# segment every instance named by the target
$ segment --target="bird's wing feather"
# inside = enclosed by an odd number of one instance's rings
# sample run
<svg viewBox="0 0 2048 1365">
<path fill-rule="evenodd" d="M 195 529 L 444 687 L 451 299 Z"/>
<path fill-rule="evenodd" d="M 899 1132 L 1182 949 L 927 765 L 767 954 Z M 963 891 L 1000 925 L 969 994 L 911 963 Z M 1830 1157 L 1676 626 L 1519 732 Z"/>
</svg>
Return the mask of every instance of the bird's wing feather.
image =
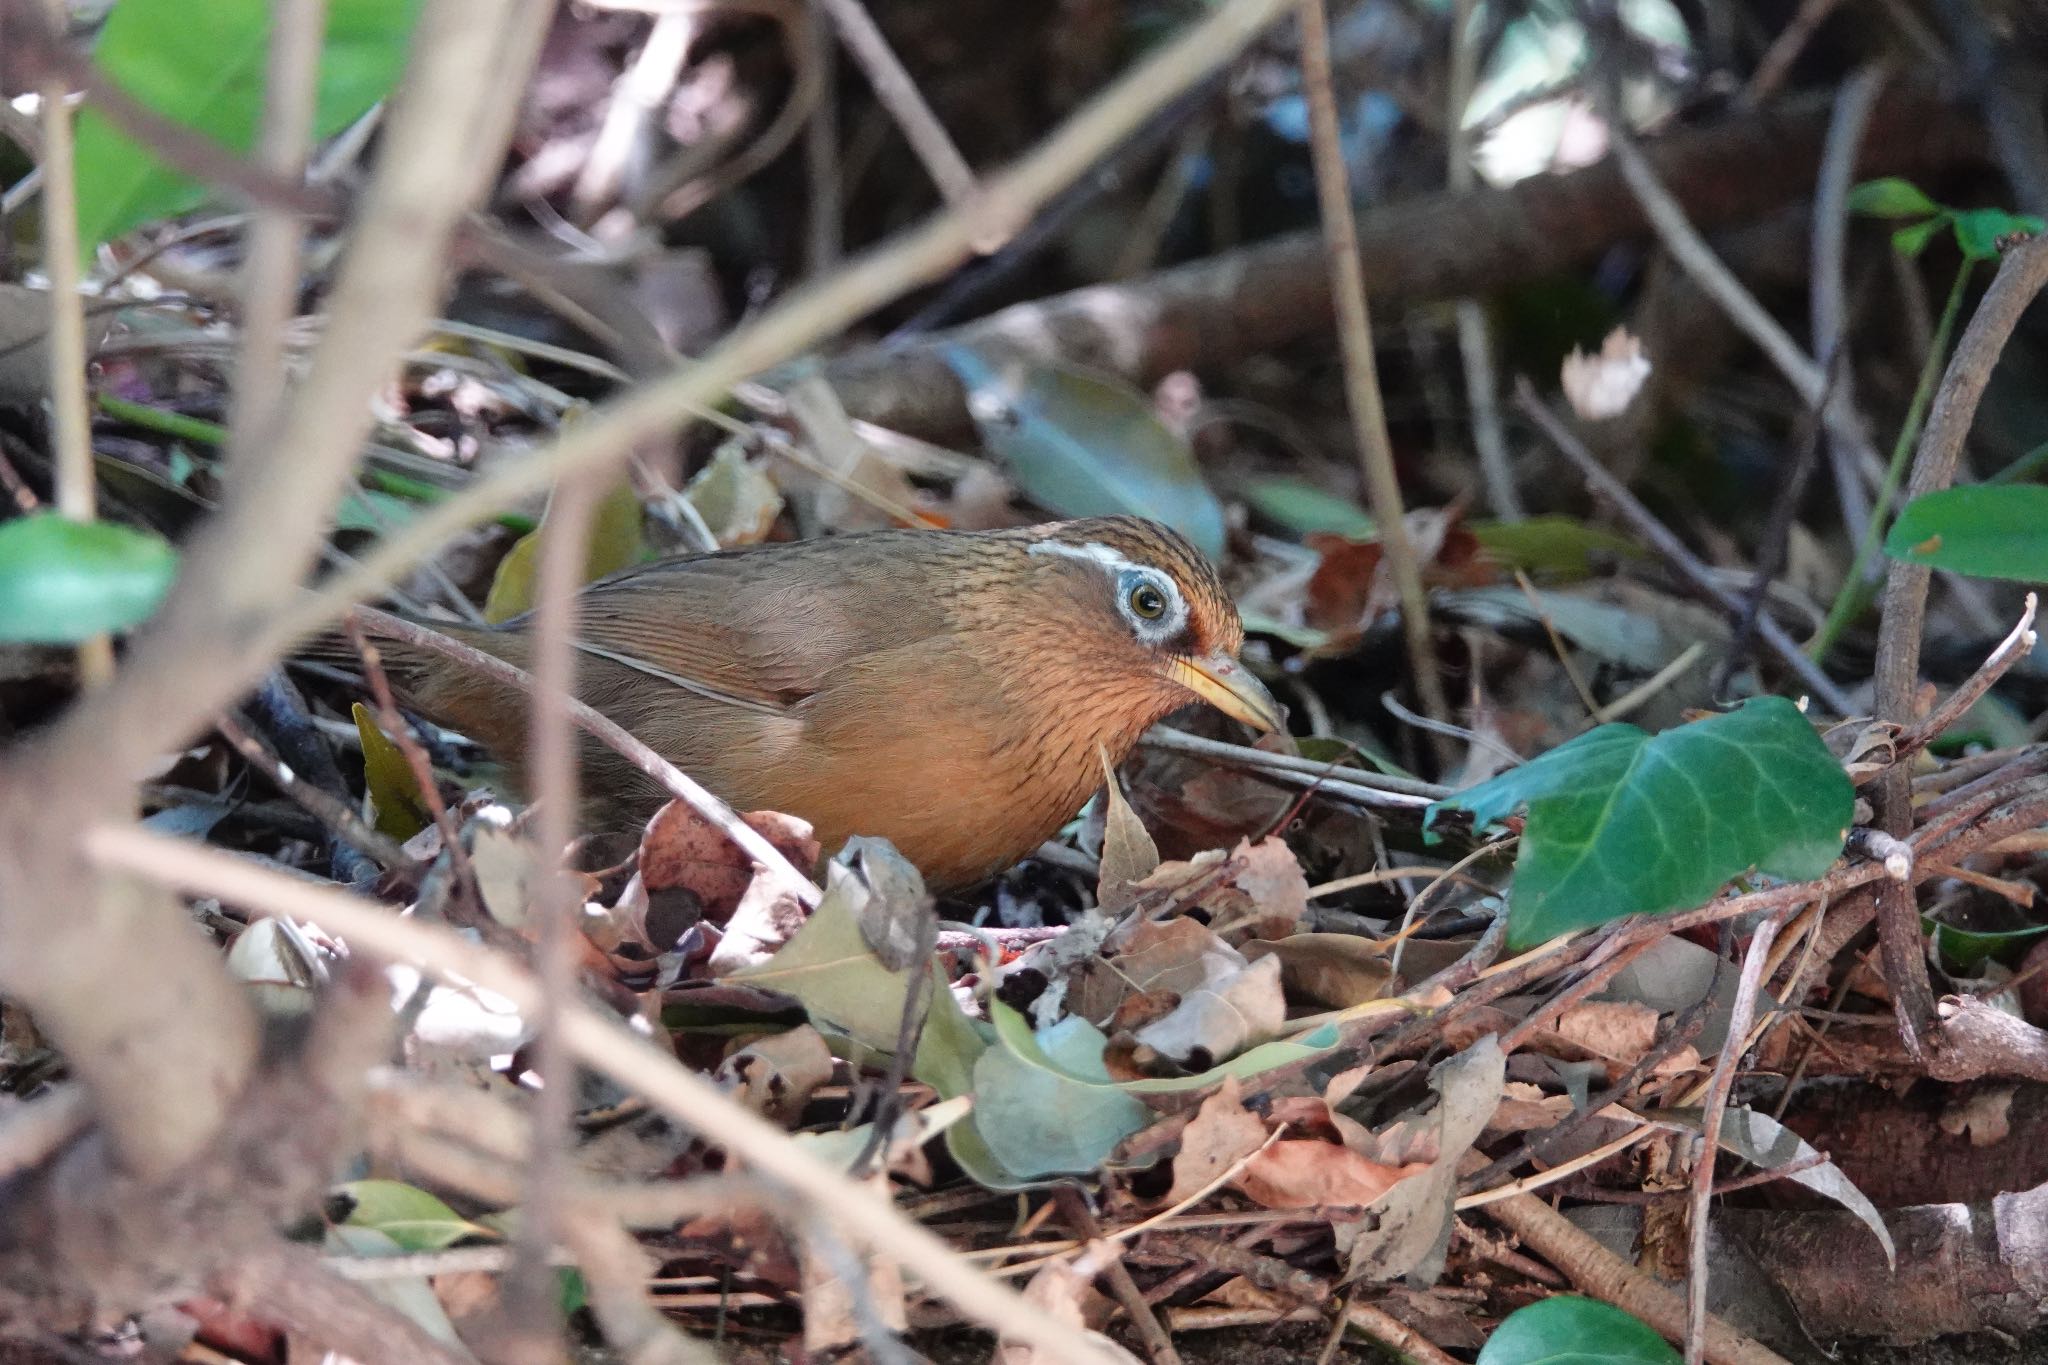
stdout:
<svg viewBox="0 0 2048 1365">
<path fill-rule="evenodd" d="M 577 643 L 585 651 L 716 701 L 779 714 L 807 699 L 836 669 L 875 647 L 878 629 L 896 638 L 943 629 L 942 613 L 936 602 L 904 598 L 889 581 L 885 564 L 871 564 L 847 574 L 810 572 L 781 579 L 746 572 L 742 556 L 720 556 L 658 563 L 593 585 L 584 595 Z"/>
</svg>

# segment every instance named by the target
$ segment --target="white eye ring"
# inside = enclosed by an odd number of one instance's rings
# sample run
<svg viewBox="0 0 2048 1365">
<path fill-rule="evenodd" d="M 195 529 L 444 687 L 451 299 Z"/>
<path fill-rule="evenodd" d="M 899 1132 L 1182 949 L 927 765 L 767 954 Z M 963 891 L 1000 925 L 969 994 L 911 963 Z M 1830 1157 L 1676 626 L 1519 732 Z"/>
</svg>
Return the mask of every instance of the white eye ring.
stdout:
<svg viewBox="0 0 2048 1365">
<path fill-rule="evenodd" d="M 1116 586 L 1118 610 L 1142 642 L 1155 643 L 1172 638 L 1186 625 L 1187 610 L 1178 588 L 1169 577 L 1152 569 L 1134 567 L 1126 569 L 1117 576 Z"/>
</svg>

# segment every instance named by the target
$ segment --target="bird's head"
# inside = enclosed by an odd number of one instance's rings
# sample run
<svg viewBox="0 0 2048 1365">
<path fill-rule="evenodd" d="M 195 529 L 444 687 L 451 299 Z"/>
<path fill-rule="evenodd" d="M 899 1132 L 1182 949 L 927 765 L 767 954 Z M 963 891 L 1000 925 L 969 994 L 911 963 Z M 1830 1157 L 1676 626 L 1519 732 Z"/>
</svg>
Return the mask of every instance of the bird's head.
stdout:
<svg viewBox="0 0 2048 1365">
<path fill-rule="evenodd" d="M 1211 564 L 1183 537 L 1160 523 L 1132 516 L 1075 520 L 1034 529 L 1026 552 L 1058 565 L 1060 581 L 1077 596 L 1089 622 L 1099 630 L 1106 661 L 1136 672 L 1156 686 L 1161 713 L 1197 699 L 1262 732 L 1282 729 L 1285 720 L 1269 690 L 1237 659 L 1245 634 L 1236 608 Z"/>
</svg>

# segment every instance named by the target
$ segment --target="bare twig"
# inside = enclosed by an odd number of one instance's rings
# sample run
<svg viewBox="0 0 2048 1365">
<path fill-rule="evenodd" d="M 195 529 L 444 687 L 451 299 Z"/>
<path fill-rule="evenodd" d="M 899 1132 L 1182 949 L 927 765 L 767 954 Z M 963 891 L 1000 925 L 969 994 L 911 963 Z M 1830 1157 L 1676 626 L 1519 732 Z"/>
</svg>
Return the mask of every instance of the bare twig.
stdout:
<svg viewBox="0 0 2048 1365">
<path fill-rule="evenodd" d="M 1702 594 L 1731 614 L 1741 611 L 1741 597 L 1721 585 L 1683 542 L 1665 526 L 1601 463 L 1539 397 L 1525 377 L 1517 383 L 1516 403 L 1581 473 L 1595 494 L 1614 507 L 1635 532 Z M 1839 716 L 1855 714 L 1850 698 L 1797 646 L 1770 615 L 1759 616 L 1757 634 L 1811 693 Z"/>
<path fill-rule="evenodd" d="M 878 1248 L 920 1276 L 930 1288 L 1000 1333 L 1039 1346 L 1054 1358 L 1092 1365 L 1111 1365 L 1107 1357 L 1086 1335 L 1037 1310 L 974 1269 L 934 1234 L 907 1218 L 888 1200 L 816 1158 L 779 1128 L 751 1112 L 625 1026 L 574 1000 L 563 1003 L 563 1037 L 580 1061 L 648 1099 L 682 1126 L 724 1147 L 764 1178 L 775 1182 L 835 1222 L 851 1242 Z M 301 881 L 218 851 L 151 834 L 136 827 L 101 826 L 86 835 L 87 853 L 104 867 L 117 868 L 198 894 L 220 895 L 252 909 L 313 920 L 359 949 L 390 959 L 418 962 L 437 975 L 460 978 L 505 996 L 522 1013 L 536 1009 L 541 995 L 535 978 L 504 955 L 467 941 L 441 926 L 393 915 L 385 908 L 325 886 Z"/>
<path fill-rule="evenodd" d="M 378 650 L 365 636 L 354 620 L 348 624 L 348 635 L 359 656 L 375 707 L 375 719 L 379 728 L 392 740 L 405 760 L 430 817 L 441 838 L 442 847 L 466 892 L 476 894 L 479 890 L 459 828 L 440 791 L 428 753 L 404 715 L 399 710 Z"/>
<path fill-rule="evenodd" d="M 227 458 L 231 468 L 276 455 L 271 445 L 286 398 L 286 349 L 283 336 L 297 297 L 304 226 L 300 215 L 269 200 L 256 204 L 240 281 L 241 327 L 232 397 Z M 301 185 L 312 139 L 325 6 L 324 0 L 288 0 L 272 8 L 263 116 L 255 156 L 257 167 L 284 184 Z"/>
<path fill-rule="evenodd" d="M 967 209 L 976 193 L 975 175 L 860 0 L 819 0 L 846 46 L 861 67 L 878 102 L 888 111 L 946 202 L 957 209 Z M 999 240 L 984 244 L 985 251 L 1001 244 Z"/>
<path fill-rule="evenodd" d="M 42 197 L 43 264 L 49 287 L 48 373 L 56 510 L 78 523 L 96 519 L 96 479 L 92 458 L 86 388 L 86 352 L 81 299 L 73 118 L 67 82 L 52 70 L 42 81 L 39 101 L 42 144 L 39 162 L 44 178 Z M 89 688 L 105 684 L 114 672 L 111 639 L 103 634 L 81 641 L 77 653 L 80 680 Z M 47 9 L 52 29 L 62 29 L 66 15 L 62 0 L 48 0 Z"/>
<path fill-rule="evenodd" d="M 215 719 L 215 728 L 249 763 L 286 797 L 316 817 L 347 844 L 386 870 L 415 868 L 416 862 L 393 840 L 366 824 L 358 813 L 345 802 L 305 780 L 231 716 L 225 713 Z"/>
<path fill-rule="evenodd" d="M 513 1268 L 504 1297 L 510 1329 L 507 1345 L 520 1361 L 543 1365 L 559 1359 L 563 1346 L 550 1255 L 565 1222 L 564 1176 L 577 1091 L 576 1066 L 562 1034 L 562 1009 L 576 991 L 577 960 L 575 918 L 581 902 L 575 884 L 559 865 L 574 835 L 578 798 L 577 752 L 567 710 L 575 689 L 578 589 L 584 580 L 592 516 L 603 488 L 593 477 L 566 479 L 550 500 L 542 529 L 537 573 L 529 743 L 538 808 L 537 837 L 542 868 L 530 910 L 538 919 L 534 967 L 541 1000 L 534 1018 L 536 1066 L 543 1085 L 532 1115 L 533 1132 Z"/>
<path fill-rule="evenodd" d="M 1990 375 L 2019 317 L 2048 283 L 2048 240 L 2034 239 L 2007 250 L 1997 274 L 1959 342 L 1931 406 L 1905 490 L 1908 501 L 1947 487 L 1952 481 L 1960 453 Z M 1914 718 L 1929 569 L 1894 559 L 1885 578 L 1876 666 L 1877 717 L 1904 726 Z M 1916 901 L 1909 887 L 1893 883 L 1876 888 L 1876 908 L 1886 975 L 1893 988 L 1895 1010 L 1909 1047 L 1918 1053 L 1920 1031 L 1934 1023 L 1935 1003 L 1923 953 Z M 1879 778 L 1875 793 L 1876 824 L 1898 838 L 1912 829 L 1911 777 L 1905 765 L 1895 765 Z"/>
<path fill-rule="evenodd" d="M 1485 310 L 1476 299 L 1463 298 L 1454 303 L 1455 326 L 1464 370 L 1475 445 L 1489 505 L 1496 516 L 1508 523 L 1523 520 L 1525 512 L 1516 484 L 1499 403 L 1498 380 Z M 1447 112 L 1447 189 L 1460 193 L 1471 190 L 1475 176 L 1472 160 L 1472 134 L 1465 121 L 1477 75 L 1481 36 L 1474 25 L 1475 0 L 1454 0 L 1450 30 L 1451 58 Z"/>
<path fill-rule="evenodd" d="M 1374 356 L 1369 309 L 1334 91 L 1325 0 L 1298 0 L 1302 72 L 1310 119 L 1310 143 L 1342 350 L 1346 390 L 1369 502 L 1378 525 L 1385 560 L 1399 595 L 1411 671 L 1425 713 L 1434 721 L 1449 723 L 1451 715 L 1439 671 L 1420 563 L 1405 524 L 1405 510 L 1388 433 Z M 1448 768 L 1456 755 L 1440 733 L 1432 731 L 1433 747 L 1441 766 Z"/>
<path fill-rule="evenodd" d="M 1182 1365 L 1182 1359 L 1148 1301 L 1120 1257 L 1110 1257 L 1103 1265 L 1102 1274 L 1133 1327 L 1139 1334 L 1154 1365 Z M 1054 1192 L 1062 1216 L 1080 1241 L 1091 1242 L 1101 1239 L 1102 1229 L 1079 1191 L 1069 1186 L 1062 1186 Z"/>
<path fill-rule="evenodd" d="M 822 896 L 817 887 L 722 801 L 600 712 L 572 696 L 563 698 L 566 713 L 576 724 L 668 790 L 717 827 L 754 860 L 789 877 L 806 904 L 814 906 Z M 503 660 L 466 645 L 418 623 L 370 608 L 358 607 L 353 614 L 373 626 L 381 634 L 435 652 L 471 670 L 531 694 L 535 687 L 534 675 Z"/>
<path fill-rule="evenodd" d="M 1811 238 L 1812 291 L 1809 298 L 1813 350 L 1833 369 L 1831 402 L 1839 401 L 1846 411 L 1854 411 L 1854 376 L 1847 345 L 1846 243 L 1848 222 L 1847 199 L 1855 173 L 1857 157 L 1872 110 L 1890 71 L 1881 64 L 1861 68 L 1840 87 L 1830 119 L 1815 188 Z M 1860 541 L 1870 516 L 1866 479 L 1877 471 L 1859 467 L 1858 458 L 1869 449 L 1846 440 L 1831 425 L 1826 435 L 1830 466 L 1844 525 L 1852 544 Z M 1832 6 L 1835 0 L 1806 0 L 1801 13 L 1818 5 Z"/>
<path fill-rule="evenodd" d="M 1727 1101 L 1741 1057 L 1750 1045 L 1749 1031 L 1773 941 L 1794 907 L 1788 906 L 1761 920 L 1745 954 L 1725 1038 L 1704 1102 L 1700 1151 L 1694 1168 L 1691 1201 L 1690 1273 L 1687 1282 L 1685 1344 L 1687 1365 L 1699 1365 L 1704 1356 L 1707 1312 L 1709 1216 L 1720 1137 Z"/>
<path fill-rule="evenodd" d="M 2032 651 L 2036 638 L 2032 628 L 2037 608 L 2037 595 L 2031 592 L 2026 595 L 2022 616 L 2013 629 L 1972 676 L 1953 692 L 1925 719 L 1902 733 L 1894 747 L 1894 760 L 1901 760 L 1918 751 L 1953 725 L 2012 667 Z"/>
</svg>

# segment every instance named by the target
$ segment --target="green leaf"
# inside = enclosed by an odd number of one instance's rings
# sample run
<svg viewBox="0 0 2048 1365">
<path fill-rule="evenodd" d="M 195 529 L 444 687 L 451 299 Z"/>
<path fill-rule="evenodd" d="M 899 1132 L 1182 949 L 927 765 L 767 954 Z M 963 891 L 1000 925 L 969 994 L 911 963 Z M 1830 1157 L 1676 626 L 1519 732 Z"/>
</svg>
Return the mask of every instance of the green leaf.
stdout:
<svg viewBox="0 0 2048 1365">
<path fill-rule="evenodd" d="M 1534 516 L 1518 522 L 1474 521 L 1467 526 L 1492 557 L 1510 567 L 1556 579 L 1580 579 L 1594 575 L 1603 560 L 1642 558 L 1644 551 L 1632 541 L 1616 533 L 1563 516 Z"/>
<path fill-rule="evenodd" d="M 1033 361 L 995 362 L 955 344 L 943 354 L 968 391 L 969 407 L 987 445 L 1005 460 L 1026 496 L 1064 517 L 1134 514 L 1153 518 L 1178 530 L 1212 560 L 1222 557 L 1225 530 L 1222 506 L 1205 482 L 1188 442 L 1165 427 L 1141 393 L 1120 382 L 1078 369 Z"/>
<path fill-rule="evenodd" d="M 640 562 L 646 551 L 642 507 L 630 477 L 623 477 L 609 489 L 592 512 L 586 551 L 584 582 L 590 582 Z M 485 620 L 499 625 L 531 609 L 538 570 L 540 541 L 548 520 L 544 512 L 541 525 L 518 541 L 499 563 L 483 609 Z"/>
<path fill-rule="evenodd" d="M 1509 946 L 1525 949 L 1566 931 L 1638 913 L 1653 913 L 1701 905 L 1729 880 L 1751 868 L 1791 880 L 1819 876 L 1838 858 L 1852 818 L 1854 794 L 1846 774 L 1796 706 L 1782 698 L 1762 696 L 1736 709 L 1653 736 L 1630 724 L 1605 724 L 1519 768 L 1428 808 L 1425 830 L 1450 810 L 1464 810 L 1485 827 L 1527 806 L 1527 822 L 1510 891 Z"/>
<path fill-rule="evenodd" d="M 2048 583 L 2048 485 L 1974 485 L 1933 492 L 1913 501 L 1900 514 L 1886 538 L 1885 551 L 1894 558 L 1974 576 Z"/>
<path fill-rule="evenodd" d="M 0 642 L 71 644 L 100 634 L 125 630 L 142 622 L 155 610 L 176 575 L 177 551 L 156 534 L 109 522 L 78 523 L 56 513 L 39 513 L 0 524 Z"/>
<path fill-rule="evenodd" d="M 1932 239 L 1948 222 L 1948 216 L 1944 215 L 1899 229 L 1892 234 L 1891 242 L 1895 251 L 1909 259 L 1918 257 Z"/>
<path fill-rule="evenodd" d="M 1519 1309 L 1502 1322 L 1480 1352 L 1474 1365 L 1675 1365 L 1682 1357 L 1650 1327 L 1622 1310 L 1593 1299 L 1570 1295 L 1556 1295 Z"/>
<path fill-rule="evenodd" d="M 1177 1093 L 1214 1087 L 1231 1075 L 1244 1079 L 1327 1052 L 1336 1046 L 1340 1034 L 1335 1026 L 1327 1024 L 1307 1034 L 1273 1041 L 1251 1048 L 1228 1061 L 1196 1075 L 1120 1082 L 1110 1079 L 1099 1063 L 1100 1052 L 1080 1066 L 1068 1066 L 1061 1056 L 1043 1048 L 1022 1014 L 998 1001 L 991 1004 L 990 1013 L 998 1038 L 1019 1056 L 1035 1065 L 1059 1072 L 1077 1083 L 1115 1089 L 1132 1095 Z"/>
<path fill-rule="evenodd" d="M 1369 540 L 1377 537 L 1377 526 L 1371 517 L 1352 502 L 1299 479 L 1275 478 L 1255 481 L 1244 489 L 1245 500 L 1256 512 L 1298 534 L 1331 533 L 1358 540 Z"/>
<path fill-rule="evenodd" d="M 2048 930 L 2048 924 L 2027 926 L 2003 931 L 1969 930 L 1939 922 L 1922 915 L 1923 928 L 1933 931 L 1935 942 L 1945 960 L 1965 970 L 1974 969 L 1988 959 L 2009 963 L 2025 945 Z"/>
<path fill-rule="evenodd" d="M 407 1252 L 438 1251 L 470 1237 L 496 1238 L 490 1229 L 463 1218 L 439 1198 L 403 1182 L 371 1179 L 345 1183 L 336 1189 L 354 1205 L 344 1223 L 383 1232 Z"/>
<path fill-rule="evenodd" d="M 1847 200 L 1848 211 L 1859 215 L 1886 218 L 1915 218 L 1942 213 L 1942 207 L 1911 182 L 1898 177 L 1888 177 L 1862 183 L 1852 188 Z"/>
<path fill-rule="evenodd" d="M 145 106 L 240 155 L 250 151 L 261 116 L 271 6 L 267 0 L 119 0 L 102 29 L 93 61 L 109 79 Z M 77 178 L 80 240 L 87 249 L 145 222 L 187 211 L 206 201 L 207 189 L 170 168 L 88 106 L 77 121 Z M 390 93 L 402 70 L 418 0 L 334 0 L 329 4 L 315 109 L 315 133 L 321 139 L 337 133 Z"/>
<path fill-rule="evenodd" d="M 364 762 L 365 786 L 373 807 L 374 823 L 379 832 L 402 842 L 411 838 L 431 824 L 432 817 L 412 767 L 397 743 L 381 730 L 364 704 L 352 703 L 352 713 L 360 739 Z"/>
<path fill-rule="evenodd" d="M 819 1030 L 847 1037 L 885 1055 L 895 1048 L 911 972 L 891 970 L 880 961 L 863 936 L 855 896 L 860 890 L 840 863 L 828 866 L 826 895 L 799 930 L 767 960 L 733 971 L 725 980 L 774 990 L 799 1000 Z"/>
<path fill-rule="evenodd" d="M 2041 218 L 1988 208 L 1959 211 L 1951 215 L 1957 245 L 1968 260 L 1979 262 L 1996 261 L 2000 254 L 2000 240 L 2009 238 L 2040 235 L 2045 227 Z"/>
<path fill-rule="evenodd" d="M 1150 1114 L 1143 1104 L 1118 1090 L 1102 1065 L 1105 1037 L 1084 1019 L 1072 1016 L 1033 1036 L 1020 1015 L 1002 1002 L 991 1002 L 991 1013 L 998 1017 L 998 1044 L 984 1050 L 974 1065 L 974 1126 L 991 1155 L 1012 1175 L 1026 1179 L 1062 1173 L 1095 1171 L 1124 1138 L 1144 1127 Z M 1013 1047 L 1019 1026 L 1028 1042 L 1024 1051 Z"/>
</svg>

